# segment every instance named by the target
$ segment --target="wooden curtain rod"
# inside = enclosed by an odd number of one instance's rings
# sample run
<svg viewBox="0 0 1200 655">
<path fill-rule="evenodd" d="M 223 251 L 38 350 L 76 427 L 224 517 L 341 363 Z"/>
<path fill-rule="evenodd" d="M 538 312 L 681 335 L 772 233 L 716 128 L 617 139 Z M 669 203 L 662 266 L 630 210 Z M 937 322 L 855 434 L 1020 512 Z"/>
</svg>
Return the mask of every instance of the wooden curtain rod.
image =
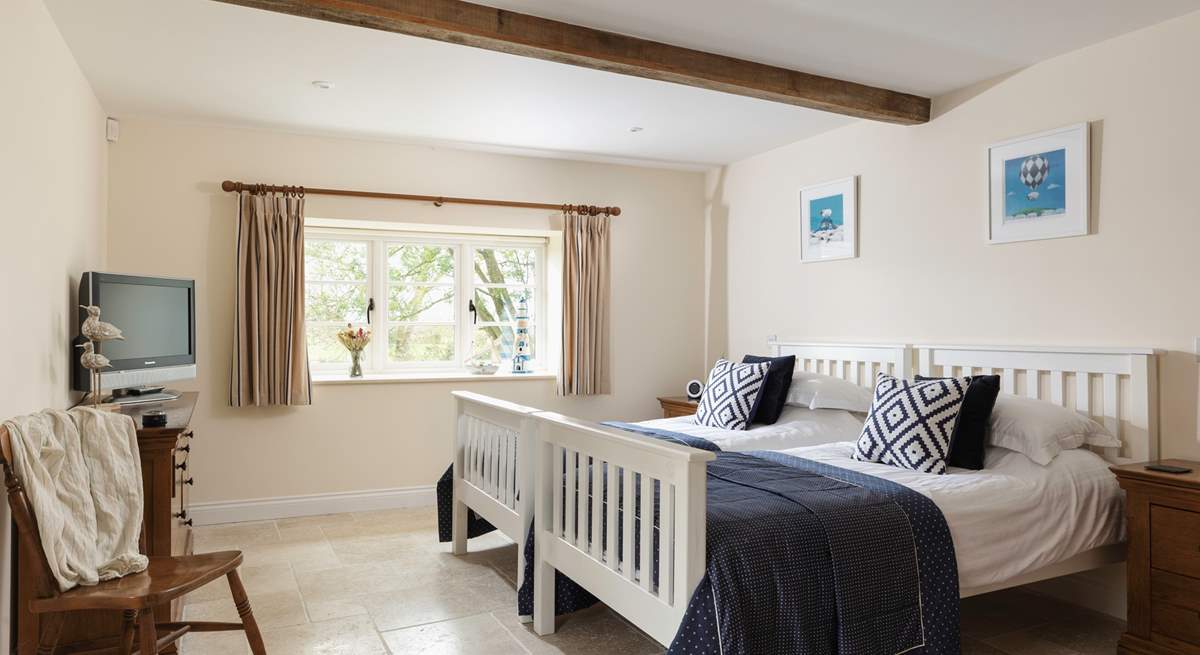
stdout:
<svg viewBox="0 0 1200 655">
<path fill-rule="evenodd" d="M 221 189 L 227 192 L 245 192 L 253 194 L 272 193 L 288 193 L 300 195 L 308 194 L 389 199 L 430 202 L 439 207 L 447 203 L 542 209 L 587 214 L 594 216 L 601 214 L 616 216 L 621 214 L 620 207 L 539 203 L 498 200 L 420 195 L 320 188 L 258 184 L 249 184 L 227 180 L 222 182 Z"/>
</svg>

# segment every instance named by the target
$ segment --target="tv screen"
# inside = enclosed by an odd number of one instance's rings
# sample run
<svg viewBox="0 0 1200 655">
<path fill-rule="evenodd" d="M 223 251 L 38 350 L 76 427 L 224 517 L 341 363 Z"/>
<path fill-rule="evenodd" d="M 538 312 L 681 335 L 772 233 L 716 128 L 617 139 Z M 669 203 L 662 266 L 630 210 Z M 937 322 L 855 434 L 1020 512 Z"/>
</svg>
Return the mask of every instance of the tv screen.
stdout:
<svg viewBox="0 0 1200 655">
<path fill-rule="evenodd" d="M 163 286 L 138 282 L 117 282 L 100 278 L 97 285 L 96 296 L 102 303 L 102 319 L 122 328 L 125 341 L 111 341 L 103 344 L 103 354 L 113 360 L 145 360 L 189 355 L 191 351 L 191 288 L 182 286 Z"/>
</svg>

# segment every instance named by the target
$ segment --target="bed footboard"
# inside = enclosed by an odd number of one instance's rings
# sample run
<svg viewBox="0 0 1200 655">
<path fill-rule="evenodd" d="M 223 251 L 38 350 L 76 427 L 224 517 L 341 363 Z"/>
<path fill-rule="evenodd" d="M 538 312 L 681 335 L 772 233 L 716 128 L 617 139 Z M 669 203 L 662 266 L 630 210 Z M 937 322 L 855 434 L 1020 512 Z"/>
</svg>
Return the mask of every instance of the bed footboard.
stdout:
<svg viewBox="0 0 1200 655">
<path fill-rule="evenodd" d="M 705 571 L 706 463 L 715 458 L 714 453 L 656 440 L 551 413 L 537 413 L 534 422 L 537 448 L 534 485 L 535 565 L 534 628 L 541 635 L 555 630 L 554 572 L 561 571 L 664 645 L 674 637 L 692 594 Z"/>
<path fill-rule="evenodd" d="M 523 544 L 531 524 L 533 507 L 531 487 L 533 478 L 532 456 L 534 451 L 531 441 L 533 416 L 537 410 L 471 392 L 453 391 L 456 402 L 455 443 L 453 471 L 452 549 L 455 554 L 465 554 L 467 545 L 467 512 L 469 508 L 519 544 Z M 523 575 L 523 558 L 518 550 L 518 570 Z"/>
</svg>

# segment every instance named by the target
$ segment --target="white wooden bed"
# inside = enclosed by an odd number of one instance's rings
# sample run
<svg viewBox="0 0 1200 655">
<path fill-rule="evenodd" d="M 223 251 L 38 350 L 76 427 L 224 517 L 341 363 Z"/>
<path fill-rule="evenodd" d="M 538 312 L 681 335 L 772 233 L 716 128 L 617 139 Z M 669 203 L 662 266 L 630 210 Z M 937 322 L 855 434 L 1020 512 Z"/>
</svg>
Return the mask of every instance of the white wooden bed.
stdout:
<svg viewBox="0 0 1200 655">
<path fill-rule="evenodd" d="M 714 454 L 547 412 L 543 412 L 457 391 L 458 404 L 455 469 L 454 552 L 465 552 L 465 518 L 468 505 L 520 544 L 532 518 L 535 535 L 535 629 L 540 635 L 554 632 L 554 570 L 560 570 L 665 646 L 673 639 L 688 602 L 705 569 L 705 464 Z M 1103 422 L 1125 443 L 1122 452 L 1100 452 L 1113 463 L 1155 458 L 1158 449 L 1156 352 L 1149 349 L 1095 349 L 1012 346 L 920 346 L 779 342 L 768 344 L 775 355 L 797 355 L 797 366 L 871 387 L 880 369 L 907 378 L 915 372 L 931 375 L 959 375 L 993 372 L 1002 376 L 1002 390 L 1059 403 Z M 617 485 L 604 485 L 601 480 L 623 480 L 625 499 L 634 499 L 634 473 L 642 486 L 640 514 L 648 516 L 658 510 L 660 537 L 657 541 L 660 569 L 658 585 L 632 567 L 634 512 L 625 512 L 618 526 Z M 1092 550 L 1018 577 L 984 587 L 959 590 L 964 597 L 1104 566 L 1124 560 L 1124 546 L 1119 544 Z M 652 561 L 651 522 L 643 522 L 637 544 L 642 562 Z M 601 497 L 589 505 L 586 492 L 568 496 L 563 489 L 589 489 L 585 480 L 575 480 L 580 473 L 592 476 L 590 487 Z M 600 536 L 602 521 L 615 529 L 605 530 L 604 539 L 588 539 L 586 526 Z"/>
</svg>

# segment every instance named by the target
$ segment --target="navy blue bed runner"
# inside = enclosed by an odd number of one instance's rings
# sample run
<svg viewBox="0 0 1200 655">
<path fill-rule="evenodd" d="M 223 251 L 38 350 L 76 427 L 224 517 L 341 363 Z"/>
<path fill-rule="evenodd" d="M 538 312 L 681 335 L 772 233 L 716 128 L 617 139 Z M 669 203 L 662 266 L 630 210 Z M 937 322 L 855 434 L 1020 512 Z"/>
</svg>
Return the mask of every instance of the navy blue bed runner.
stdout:
<svg viewBox="0 0 1200 655">
<path fill-rule="evenodd" d="M 902 653 L 959 654 L 958 581 L 952 540 L 942 514 L 928 498 L 892 481 L 768 450 L 745 453 L 722 452 L 712 443 L 697 437 L 626 424 L 607 423 L 618 428 L 717 452 L 717 459 L 708 465 L 706 574 L 692 596 L 682 624 L 668 652 L 674 655 L 752 653 L 890 655 Z M 564 576 L 556 575 L 556 614 L 568 613 L 595 603 L 597 599 Z M 526 575 L 518 595 L 520 614 L 532 614 L 532 541 L 525 543 Z M 443 504 L 443 484 L 439 482 L 439 531 L 444 541 L 449 539 L 449 494 Z"/>
</svg>

